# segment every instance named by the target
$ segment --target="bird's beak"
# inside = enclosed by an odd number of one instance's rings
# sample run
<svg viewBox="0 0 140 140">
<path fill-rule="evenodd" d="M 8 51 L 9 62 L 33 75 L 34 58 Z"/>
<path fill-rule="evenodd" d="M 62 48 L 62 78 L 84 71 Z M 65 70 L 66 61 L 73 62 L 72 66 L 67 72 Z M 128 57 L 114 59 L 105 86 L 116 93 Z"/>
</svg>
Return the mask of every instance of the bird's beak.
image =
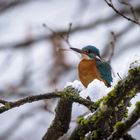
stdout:
<svg viewBox="0 0 140 140">
<path fill-rule="evenodd" d="M 73 49 L 72 50 L 82 54 L 86 54 L 88 53 L 82 50 L 77 48 L 72 48 L 72 47 L 69 49 Z"/>
</svg>

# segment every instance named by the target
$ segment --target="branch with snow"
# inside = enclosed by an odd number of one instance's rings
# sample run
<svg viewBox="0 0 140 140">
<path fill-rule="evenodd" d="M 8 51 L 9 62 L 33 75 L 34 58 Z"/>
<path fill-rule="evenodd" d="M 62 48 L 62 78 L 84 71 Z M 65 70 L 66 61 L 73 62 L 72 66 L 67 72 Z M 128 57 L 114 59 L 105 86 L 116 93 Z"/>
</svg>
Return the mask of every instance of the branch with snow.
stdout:
<svg viewBox="0 0 140 140">
<path fill-rule="evenodd" d="M 2 113 L 16 107 L 18 107 L 27 103 L 29 103 L 41 100 L 55 98 L 60 98 L 60 99 L 56 108 L 56 112 L 55 117 L 51 125 L 47 131 L 43 138 L 43 140 L 54 140 L 59 138 L 65 134 L 68 131 L 71 118 L 72 105 L 74 101 L 75 102 L 79 103 L 85 106 L 92 112 L 91 114 L 81 118 L 78 120 L 79 124 L 72 133 L 70 139 L 73 140 L 81 138 L 85 138 L 87 133 L 91 132 L 91 134 L 94 138 L 95 136 L 99 139 L 106 139 L 111 135 L 114 130 L 114 126 L 117 122 L 122 120 L 124 117 L 124 112 L 130 101 L 139 91 L 140 93 L 140 66 L 133 65 L 129 71 L 129 72 L 128 76 L 124 79 L 118 82 L 118 83 L 112 90 L 106 87 L 105 86 L 103 82 L 96 80 L 89 84 L 89 86 L 85 90 L 80 84 L 80 82 L 76 81 L 72 83 L 70 83 L 65 87 L 63 91 L 57 91 L 50 93 L 48 93 L 32 96 L 27 97 L 16 101 L 10 102 L 12 101 L 6 101 L 1 99 L 0 102 L 2 105 L 0 108 L 0 113 Z M 86 99 L 85 94 L 90 97 L 93 101 Z M 105 96 L 101 93 L 106 93 L 107 95 Z M 134 121 L 131 123 L 131 127 L 133 125 Z M 90 96 L 93 95 L 93 97 Z"/>
<path fill-rule="evenodd" d="M 108 140 L 112 140 L 121 138 L 128 130 L 129 132 L 129 130 L 132 126 L 140 117 L 140 102 L 137 102 L 136 105 L 135 109 L 133 111 L 129 116 L 124 122 L 117 122 L 116 126 L 115 127 L 116 129 L 111 135 L 108 139 Z"/>
<path fill-rule="evenodd" d="M 3 104 L 4 105 L 8 103 L 9 102 L 1 99 L 0 100 L 0 104 Z"/>
<path fill-rule="evenodd" d="M 123 105 L 125 100 L 124 99 L 129 100 L 127 99 L 132 99 L 139 91 L 140 93 L 140 81 L 139 83 L 140 77 L 140 66 L 137 67 L 130 70 L 129 71 L 129 75 L 124 79 L 118 82 L 118 83 L 114 88 L 113 90 L 109 92 L 107 96 L 102 99 L 101 98 L 100 106 L 94 114 L 87 118 L 82 118 L 82 120 L 75 130 L 73 132 L 70 139 L 73 140 L 79 138 L 85 138 L 85 135 L 90 131 L 93 133 L 91 134 L 97 137 L 95 138 L 102 139 L 106 138 L 110 135 L 112 130 L 113 130 L 113 125 L 112 128 L 111 128 L 109 124 L 111 118 L 115 116 L 112 116 L 113 113 L 118 111 L 119 108 L 115 108 L 121 104 Z"/>
<path fill-rule="evenodd" d="M 131 136 L 131 135 L 127 133 L 128 134 L 123 135 L 123 140 L 137 140 Z"/>
<path fill-rule="evenodd" d="M 56 111 L 55 117 L 51 125 L 48 129 L 46 133 L 43 138 L 43 140 L 54 140 L 58 139 L 62 136 L 68 131 L 70 122 L 71 121 L 71 117 L 72 107 L 73 101 L 67 98 L 61 98 L 58 103 L 57 108 L 56 106 L 55 113 Z M 67 92 L 78 92 L 75 89 L 71 88 L 67 88 L 66 91 Z"/>
</svg>

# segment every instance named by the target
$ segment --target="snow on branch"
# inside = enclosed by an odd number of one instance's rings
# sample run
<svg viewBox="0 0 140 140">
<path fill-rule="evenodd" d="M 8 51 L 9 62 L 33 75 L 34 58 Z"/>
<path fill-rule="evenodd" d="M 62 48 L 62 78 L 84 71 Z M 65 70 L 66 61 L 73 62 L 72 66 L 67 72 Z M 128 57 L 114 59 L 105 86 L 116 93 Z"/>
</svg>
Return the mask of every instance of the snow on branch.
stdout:
<svg viewBox="0 0 140 140">
<path fill-rule="evenodd" d="M 124 122 L 117 122 L 116 126 L 115 124 L 115 129 L 116 129 L 108 139 L 108 140 L 112 140 L 121 138 L 132 126 L 140 117 L 140 102 L 137 102 L 136 105 L 135 109 L 133 111 L 129 116 Z"/>
<path fill-rule="evenodd" d="M 125 108 L 125 100 L 129 102 L 139 91 L 140 93 L 140 66 L 136 67 L 136 68 L 129 70 L 129 75 L 124 79 L 118 82 L 118 83 L 114 88 L 112 91 L 111 90 L 105 98 L 104 96 L 101 102 L 100 101 L 100 106 L 94 114 L 87 118 L 83 118 L 81 119 L 83 120 L 79 121 L 79 125 L 76 127 L 71 136 L 70 140 L 72 140 L 76 139 L 80 137 L 81 139 L 84 138 L 87 133 L 91 131 L 92 132 L 91 134 L 92 136 L 96 136 L 97 139 L 104 139 L 108 138 L 111 133 L 112 133 L 113 129 L 112 122 L 110 126 L 110 121 L 111 123 L 114 116 L 114 113 L 123 108 L 119 108 L 120 106 L 122 107 L 124 106 Z M 114 122 L 115 124 L 118 120 L 123 118 L 116 118 L 115 122 Z"/>
<path fill-rule="evenodd" d="M 70 137 L 70 140 L 73 140 L 81 138 L 82 139 L 88 136 L 86 134 L 90 132 L 91 136 L 95 137 L 95 135 L 97 139 L 106 139 L 110 137 L 116 133 L 114 129 L 115 124 L 125 118 L 125 111 L 131 99 L 139 92 L 140 92 L 140 66 L 135 66 L 130 69 L 127 77 L 119 81 L 115 87 L 105 96 L 95 102 L 82 98 L 79 94 L 80 91 L 76 89 L 72 86 L 68 86 L 62 91 L 55 91 L 51 93 L 40 94 L 40 95 L 29 96 L 19 100 L 11 102 L 12 101 L 6 101 L 1 99 L 0 102 L 2 105 L 0 108 L 0 113 L 2 113 L 16 107 L 18 107 L 27 103 L 30 103 L 36 101 L 47 99 L 56 98 L 60 98 L 59 102 L 58 103 L 56 109 L 55 117 L 51 125 L 47 131 L 43 138 L 43 140 L 53 140 L 58 139 L 62 136 L 68 131 L 71 118 L 72 106 L 73 102 L 76 102 L 81 104 L 85 106 L 91 111 L 97 110 L 95 112 L 91 113 L 91 115 L 87 117 L 83 117 L 78 120 L 79 124 L 73 131 Z M 139 117 L 140 113 L 136 114 L 140 110 L 138 104 L 136 108 L 128 118 L 125 122 L 126 122 L 129 127 L 128 128 L 132 126 L 136 121 Z M 124 133 L 121 135 L 118 137 L 123 137 Z"/>
</svg>

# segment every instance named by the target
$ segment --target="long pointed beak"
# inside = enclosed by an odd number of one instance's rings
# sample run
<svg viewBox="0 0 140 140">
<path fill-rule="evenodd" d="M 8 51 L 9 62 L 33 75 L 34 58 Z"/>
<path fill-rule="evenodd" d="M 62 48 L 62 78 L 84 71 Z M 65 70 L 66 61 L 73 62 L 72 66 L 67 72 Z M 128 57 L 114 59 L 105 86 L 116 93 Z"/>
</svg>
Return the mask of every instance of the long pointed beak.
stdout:
<svg viewBox="0 0 140 140">
<path fill-rule="evenodd" d="M 69 48 L 72 49 L 72 50 L 82 54 L 88 54 L 86 52 L 82 50 L 77 48 L 71 48 L 73 47 Z"/>
</svg>

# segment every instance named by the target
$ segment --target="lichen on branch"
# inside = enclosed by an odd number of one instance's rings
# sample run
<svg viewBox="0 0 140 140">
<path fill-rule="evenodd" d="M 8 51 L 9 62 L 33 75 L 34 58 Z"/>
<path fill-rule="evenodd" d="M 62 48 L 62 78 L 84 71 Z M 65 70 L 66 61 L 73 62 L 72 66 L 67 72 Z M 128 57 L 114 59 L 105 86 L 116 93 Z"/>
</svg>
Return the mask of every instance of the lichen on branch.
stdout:
<svg viewBox="0 0 140 140">
<path fill-rule="evenodd" d="M 136 68 L 129 70 L 129 72 L 128 76 L 124 79 L 118 82 L 118 83 L 114 88 L 113 90 L 109 92 L 107 96 L 103 97 L 100 102 L 100 105 L 96 112 L 91 116 L 82 121 L 82 123 L 77 126 L 73 132 L 70 139 L 73 140 L 80 138 L 82 139 L 86 137 L 84 136 L 90 131 L 94 132 L 94 135 L 96 130 L 96 135 L 97 139 L 106 139 L 112 133 L 112 129 L 109 124 L 111 118 L 113 113 L 119 111 L 114 109 L 121 104 L 120 103 L 126 103 L 126 101 L 128 101 L 127 106 L 129 102 L 139 91 L 140 93 L 140 66 L 136 67 Z M 124 106 L 125 109 L 127 107 L 123 104 Z M 87 123 L 83 123 L 84 121 Z M 116 121 L 117 123 L 117 120 Z"/>
</svg>

